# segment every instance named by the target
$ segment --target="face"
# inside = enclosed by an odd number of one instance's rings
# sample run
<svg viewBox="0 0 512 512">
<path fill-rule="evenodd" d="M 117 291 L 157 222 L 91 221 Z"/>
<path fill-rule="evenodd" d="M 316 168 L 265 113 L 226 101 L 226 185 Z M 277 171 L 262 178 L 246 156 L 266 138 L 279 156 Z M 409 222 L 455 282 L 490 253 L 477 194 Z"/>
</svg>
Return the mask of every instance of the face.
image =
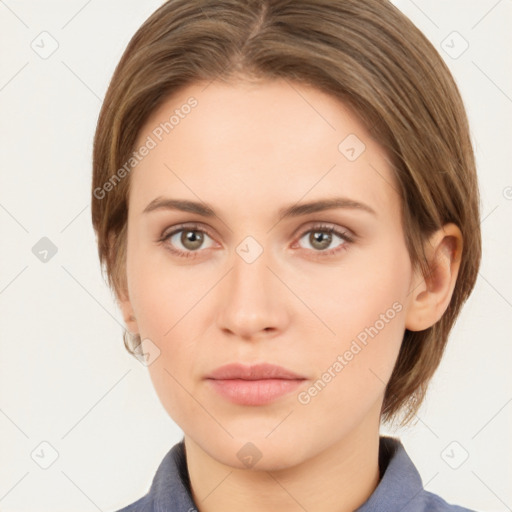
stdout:
<svg viewBox="0 0 512 512">
<path fill-rule="evenodd" d="M 258 468 L 275 469 L 295 465 L 355 436 L 377 431 L 384 390 L 396 360 L 407 323 L 408 296 L 414 278 L 400 218 L 400 203 L 388 158 L 348 108 L 334 98 L 315 89 L 282 81 L 251 84 L 196 83 L 175 94 L 153 113 L 139 134 L 136 149 L 147 144 L 147 155 L 131 170 L 127 246 L 128 299 L 121 303 L 130 331 L 139 333 L 149 352 L 149 373 L 161 403 L 188 438 L 216 460 L 235 467 L 245 467 L 240 448 L 262 454 Z M 285 368 L 299 379 L 257 379 L 253 382 L 210 378 L 216 369 L 231 362 L 248 366 L 267 363 Z M 203 208 L 179 208 L 169 200 L 192 201 Z M 339 200 L 326 208 L 320 202 Z"/>
</svg>

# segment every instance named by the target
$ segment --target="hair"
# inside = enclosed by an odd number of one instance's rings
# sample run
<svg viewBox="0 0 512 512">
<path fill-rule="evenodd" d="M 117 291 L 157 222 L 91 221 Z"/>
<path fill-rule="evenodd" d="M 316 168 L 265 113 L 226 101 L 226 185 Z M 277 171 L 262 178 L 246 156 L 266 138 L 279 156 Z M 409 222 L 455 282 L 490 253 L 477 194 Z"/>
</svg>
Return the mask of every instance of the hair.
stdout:
<svg viewBox="0 0 512 512">
<path fill-rule="evenodd" d="M 202 80 L 232 82 L 237 79 L 250 81 L 282 79 L 314 87 L 337 98 L 353 111 L 389 157 L 400 197 L 402 221 L 407 249 L 412 263 L 426 278 L 433 269 L 426 259 L 424 245 L 426 238 L 447 223 L 455 223 L 462 232 L 463 245 L 458 276 L 450 303 L 442 317 L 428 329 L 413 332 L 406 329 L 396 363 L 386 388 L 380 418 L 387 423 L 405 410 L 401 425 L 409 423 L 424 399 L 429 381 L 440 363 L 451 328 L 475 284 L 481 259 L 480 204 L 475 161 L 464 104 L 456 84 L 446 64 L 429 41 L 405 15 L 387 0 L 193 0 L 169 0 L 156 10 L 143 24 L 131 39 L 114 72 L 99 115 L 93 146 L 92 217 L 102 270 L 106 271 L 109 286 L 116 294 L 127 293 L 126 259 L 129 177 L 119 179 L 121 169 L 133 152 L 138 134 L 151 113 L 173 94 L 186 86 Z M 134 348 L 125 339 L 125 347 L 133 356 Z"/>
</svg>

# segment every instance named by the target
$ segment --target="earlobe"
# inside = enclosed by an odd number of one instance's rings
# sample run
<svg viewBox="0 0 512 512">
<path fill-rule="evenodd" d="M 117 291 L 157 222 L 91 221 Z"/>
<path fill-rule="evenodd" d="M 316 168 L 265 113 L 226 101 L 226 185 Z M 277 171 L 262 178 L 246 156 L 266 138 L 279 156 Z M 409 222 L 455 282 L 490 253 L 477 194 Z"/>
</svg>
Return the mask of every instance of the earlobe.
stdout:
<svg viewBox="0 0 512 512">
<path fill-rule="evenodd" d="M 435 324 L 442 316 L 448 307 L 453 293 L 460 265 L 463 243 L 462 234 L 459 228 L 453 223 L 449 223 L 433 234 L 425 244 L 425 254 L 429 263 L 429 272 L 425 277 L 418 270 L 415 274 L 415 279 L 411 282 L 410 300 L 406 318 L 406 329 L 413 331 L 420 331 L 428 328 Z"/>
</svg>

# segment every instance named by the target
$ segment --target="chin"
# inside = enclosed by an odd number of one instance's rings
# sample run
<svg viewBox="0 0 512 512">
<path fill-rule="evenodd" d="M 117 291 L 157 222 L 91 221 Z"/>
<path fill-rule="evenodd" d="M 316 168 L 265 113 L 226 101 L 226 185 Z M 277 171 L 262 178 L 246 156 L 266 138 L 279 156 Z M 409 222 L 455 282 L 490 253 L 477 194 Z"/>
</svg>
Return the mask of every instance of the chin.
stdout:
<svg viewBox="0 0 512 512">
<path fill-rule="evenodd" d="M 282 440 L 272 440 L 257 436 L 251 437 L 246 435 L 244 436 L 228 440 L 224 443 L 214 442 L 207 442 L 208 447 L 215 446 L 213 450 L 208 450 L 209 454 L 220 463 L 234 468 L 255 471 L 276 471 L 288 468 L 296 465 L 300 463 L 305 459 L 305 455 L 296 447 L 301 444 L 292 439 L 288 439 L 288 443 L 283 444 Z"/>
</svg>

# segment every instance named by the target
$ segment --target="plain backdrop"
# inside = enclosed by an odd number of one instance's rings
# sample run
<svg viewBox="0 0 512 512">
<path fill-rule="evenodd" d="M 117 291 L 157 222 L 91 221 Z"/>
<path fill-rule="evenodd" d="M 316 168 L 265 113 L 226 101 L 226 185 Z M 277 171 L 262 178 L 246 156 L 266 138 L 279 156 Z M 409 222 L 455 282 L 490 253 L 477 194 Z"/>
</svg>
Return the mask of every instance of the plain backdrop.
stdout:
<svg viewBox="0 0 512 512">
<path fill-rule="evenodd" d="M 134 32 L 162 2 L 125 0 L 0 1 L 0 241 L 0 511 L 5 512 L 114 511 L 144 495 L 163 456 L 183 435 L 164 410 L 153 389 L 146 368 L 124 351 L 122 339 L 122 318 L 100 272 L 90 216 L 90 195 L 92 140 L 101 103 L 115 66 Z M 512 510 L 512 414 L 511 339 L 512 317 L 511 235 L 512 195 L 512 52 L 512 1 L 396 0 L 396 4 L 426 34 L 450 67 L 459 86 L 468 111 L 477 158 L 482 200 L 483 260 L 476 288 L 453 330 L 445 355 L 412 428 L 381 432 L 399 436 L 421 474 L 425 488 L 451 502 L 486 512 Z M 40 248 L 48 250 L 47 261 L 41 261 Z"/>
</svg>

